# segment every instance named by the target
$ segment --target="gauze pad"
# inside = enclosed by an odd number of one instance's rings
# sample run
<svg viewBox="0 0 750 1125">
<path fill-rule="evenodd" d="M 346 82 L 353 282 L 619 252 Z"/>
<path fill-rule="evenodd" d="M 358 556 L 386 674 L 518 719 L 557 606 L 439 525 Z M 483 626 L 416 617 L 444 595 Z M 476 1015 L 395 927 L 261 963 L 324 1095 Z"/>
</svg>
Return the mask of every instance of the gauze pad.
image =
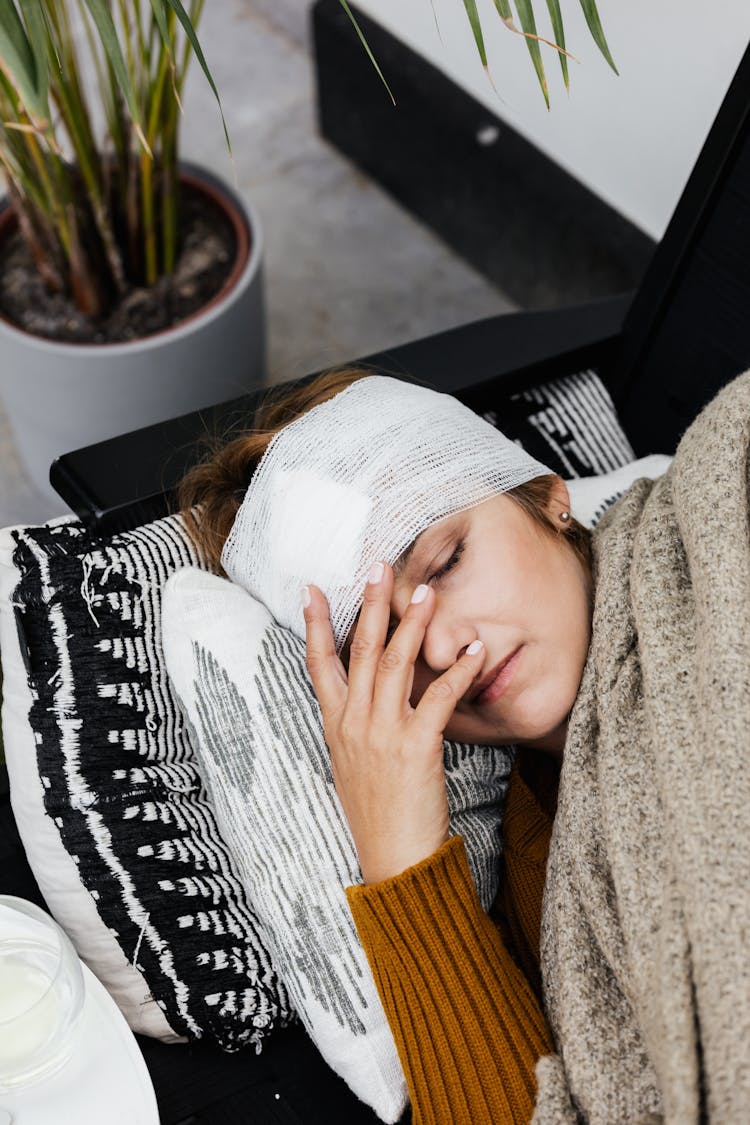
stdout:
<svg viewBox="0 0 750 1125">
<path fill-rule="evenodd" d="M 376 560 L 393 564 L 420 533 L 435 522 L 551 471 L 454 397 L 386 376 L 367 376 L 294 420 L 272 439 L 253 476 L 221 555 L 226 574 L 264 604 L 279 624 L 305 638 L 300 588 L 308 582 L 319 587 L 327 597 L 337 652 L 341 650 L 361 606 L 369 569 Z"/>
</svg>

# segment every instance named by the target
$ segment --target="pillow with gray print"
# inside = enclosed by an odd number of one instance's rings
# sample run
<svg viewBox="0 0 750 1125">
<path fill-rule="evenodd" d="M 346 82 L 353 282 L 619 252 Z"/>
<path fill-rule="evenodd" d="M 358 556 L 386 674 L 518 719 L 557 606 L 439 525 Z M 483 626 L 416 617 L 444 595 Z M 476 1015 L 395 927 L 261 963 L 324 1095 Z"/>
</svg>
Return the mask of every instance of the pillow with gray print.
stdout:
<svg viewBox="0 0 750 1125">
<path fill-rule="evenodd" d="M 355 848 L 335 791 L 320 711 L 305 664 L 304 641 L 277 625 L 263 605 L 236 584 L 191 566 L 171 575 L 164 589 L 162 628 L 167 671 L 184 710 L 216 821 L 265 936 L 272 962 L 304 1024 L 326 1061 L 385 1122 L 397 1122 L 407 1103 L 407 1090 L 392 1035 L 346 900 L 345 887 L 362 881 Z M 463 835 L 480 899 L 488 909 L 496 893 L 499 874 L 501 817 L 512 759 L 511 751 L 445 742 L 445 758 L 452 833 Z"/>
</svg>

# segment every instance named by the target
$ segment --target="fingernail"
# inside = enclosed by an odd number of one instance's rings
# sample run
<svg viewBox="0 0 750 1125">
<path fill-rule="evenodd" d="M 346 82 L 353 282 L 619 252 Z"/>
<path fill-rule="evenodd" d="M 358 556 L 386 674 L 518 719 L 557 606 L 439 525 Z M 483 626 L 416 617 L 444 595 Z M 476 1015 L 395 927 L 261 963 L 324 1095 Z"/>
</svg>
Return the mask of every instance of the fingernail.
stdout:
<svg viewBox="0 0 750 1125">
<path fill-rule="evenodd" d="M 419 584 L 414 591 L 411 600 L 411 604 L 418 604 L 424 601 L 427 595 L 428 587 L 426 584 Z"/>
<path fill-rule="evenodd" d="M 309 587 L 305 584 L 301 589 L 301 595 L 302 603 L 304 608 L 309 608 L 311 601 L 311 597 Z"/>
<path fill-rule="evenodd" d="M 467 647 L 466 652 L 469 655 L 474 655 L 480 651 L 484 646 L 481 640 L 478 639 L 474 641 Z"/>
<path fill-rule="evenodd" d="M 384 569 L 382 562 L 376 562 L 371 567 L 368 576 L 368 582 L 371 584 L 378 584 L 382 578 Z"/>
</svg>

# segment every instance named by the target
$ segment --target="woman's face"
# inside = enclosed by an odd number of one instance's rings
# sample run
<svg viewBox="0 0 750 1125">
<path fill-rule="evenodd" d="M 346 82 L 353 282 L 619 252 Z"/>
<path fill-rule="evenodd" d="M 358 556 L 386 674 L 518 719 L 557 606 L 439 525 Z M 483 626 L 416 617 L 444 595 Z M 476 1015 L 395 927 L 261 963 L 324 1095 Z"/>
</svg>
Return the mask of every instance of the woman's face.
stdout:
<svg viewBox="0 0 750 1125">
<path fill-rule="evenodd" d="M 488 744 L 524 743 L 554 752 L 562 751 L 570 711 L 578 690 L 590 641 L 590 581 L 583 565 L 566 542 L 557 542 L 511 498 L 500 494 L 471 509 L 435 523 L 417 538 L 402 569 L 397 568 L 391 605 L 392 627 L 402 618 L 415 587 L 424 582 L 435 588 L 436 603 L 416 666 L 411 702 L 415 705 L 430 682 L 454 663 L 465 647 L 478 637 L 485 645 L 485 662 L 472 688 L 459 703 L 444 734 L 452 740 Z M 559 512 L 570 509 L 567 488 L 558 477 L 548 506 L 554 522 L 560 527 Z M 494 674 L 498 665 L 513 653 L 517 653 L 500 676 Z M 476 694 L 490 676 L 490 687 Z"/>
</svg>

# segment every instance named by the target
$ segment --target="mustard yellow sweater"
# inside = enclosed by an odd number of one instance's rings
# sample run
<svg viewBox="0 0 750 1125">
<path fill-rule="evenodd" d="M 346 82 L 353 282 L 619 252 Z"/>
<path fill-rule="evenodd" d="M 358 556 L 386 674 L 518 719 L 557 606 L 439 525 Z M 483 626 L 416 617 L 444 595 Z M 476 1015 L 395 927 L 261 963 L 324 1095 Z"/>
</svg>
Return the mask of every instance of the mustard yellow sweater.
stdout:
<svg viewBox="0 0 750 1125">
<path fill-rule="evenodd" d="M 482 909 L 469 873 L 463 839 L 454 836 L 426 860 L 393 878 L 374 885 L 347 888 L 348 900 L 394 1035 L 410 1093 L 414 1125 L 527 1125 L 532 1116 L 536 1090 L 534 1070 L 537 1058 L 554 1050 L 540 1001 L 539 938 L 542 893 L 559 773 L 556 763 L 535 754 L 520 752 L 511 774 L 504 823 L 504 868 L 500 889 L 490 917 Z"/>
</svg>

